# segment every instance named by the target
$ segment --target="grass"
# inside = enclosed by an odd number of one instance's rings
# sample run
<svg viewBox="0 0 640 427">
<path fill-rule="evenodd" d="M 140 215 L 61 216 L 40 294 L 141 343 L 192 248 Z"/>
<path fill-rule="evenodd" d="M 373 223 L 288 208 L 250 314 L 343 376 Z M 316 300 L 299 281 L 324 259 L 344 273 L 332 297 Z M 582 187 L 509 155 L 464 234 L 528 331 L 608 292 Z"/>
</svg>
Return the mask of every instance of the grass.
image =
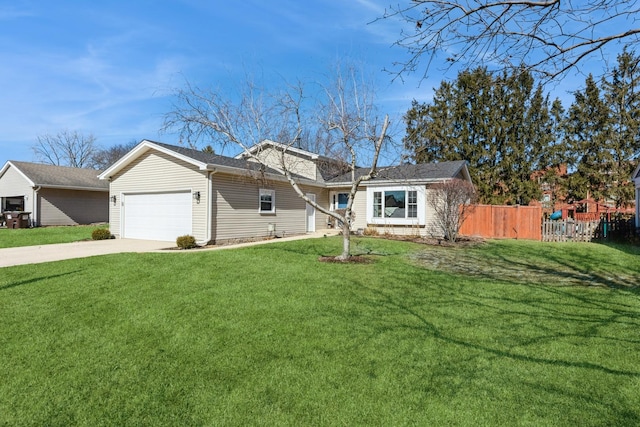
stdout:
<svg viewBox="0 0 640 427">
<path fill-rule="evenodd" d="M 465 249 L 426 247 L 407 243 L 361 238 L 355 249 L 380 254 L 373 263 L 358 265 L 318 263 L 318 256 L 339 253 L 339 237 L 280 243 L 227 251 L 155 254 L 125 254 L 1 269 L 0 289 L 0 425 L 508 425 L 591 426 L 640 424 L 640 370 L 638 366 L 640 317 L 640 262 L 636 248 L 506 241 Z M 433 258 L 464 261 L 435 264 Z"/>
<path fill-rule="evenodd" d="M 102 228 L 106 226 L 53 226 L 51 227 L 42 227 L 19 229 L 14 229 L 0 228 L 0 248 L 6 248 L 61 243 L 66 243 L 84 240 L 90 240 L 92 231 L 97 228 Z"/>
</svg>

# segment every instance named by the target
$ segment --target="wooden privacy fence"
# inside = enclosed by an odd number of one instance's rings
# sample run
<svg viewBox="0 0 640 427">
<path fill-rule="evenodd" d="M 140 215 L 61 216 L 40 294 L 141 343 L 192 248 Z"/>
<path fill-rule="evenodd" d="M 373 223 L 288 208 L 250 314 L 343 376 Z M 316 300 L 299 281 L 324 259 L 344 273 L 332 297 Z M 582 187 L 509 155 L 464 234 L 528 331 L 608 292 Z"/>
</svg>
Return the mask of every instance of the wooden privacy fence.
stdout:
<svg viewBox="0 0 640 427">
<path fill-rule="evenodd" d="M 464 221 L 461 227 L 459 234 L 465 236 L 476 236 L 486 238 L 504 238 L 538 240 L 542 240 L 541 226 L 542 210 L 541 206 L 517 206 L 477 205 L 472 205 L 471 210 L 468 216 Z"/>
</svg>

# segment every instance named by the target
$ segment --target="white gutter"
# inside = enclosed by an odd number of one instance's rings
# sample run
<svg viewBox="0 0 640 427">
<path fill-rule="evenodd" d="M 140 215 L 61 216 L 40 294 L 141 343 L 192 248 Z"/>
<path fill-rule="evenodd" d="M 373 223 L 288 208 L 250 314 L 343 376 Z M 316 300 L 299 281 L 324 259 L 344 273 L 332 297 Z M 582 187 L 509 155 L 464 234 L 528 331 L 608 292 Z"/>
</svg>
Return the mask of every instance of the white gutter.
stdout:
<svg viewBox="0 0 640 427">
<path fill-rule="evenodd" d="M 393 180 L 389 179 L 381 180 L 382 179 L 362 181 L 360 184 L 362 186 L 383 186 L 407 184 L 414 185 L 428 184 L 444 182 L 452 178 L 438 178 L 436 179 L 403 179 Z M 346 186 L 349 186 L 353 183 L 349 181 L 343 182 L 325 183 L 326 188 L 342 188 Z"/>
<path fill-rule="evenodd" d="M 100 188 L 92 187 L 70 186 L 60 185 L 38 185 L 38 188 L 45 188 L 58 189 L 71 190 L 94 191 L 105 192 L 109 192 L 109 188 L 105 188 L 101 187 Z"/>
</svg>

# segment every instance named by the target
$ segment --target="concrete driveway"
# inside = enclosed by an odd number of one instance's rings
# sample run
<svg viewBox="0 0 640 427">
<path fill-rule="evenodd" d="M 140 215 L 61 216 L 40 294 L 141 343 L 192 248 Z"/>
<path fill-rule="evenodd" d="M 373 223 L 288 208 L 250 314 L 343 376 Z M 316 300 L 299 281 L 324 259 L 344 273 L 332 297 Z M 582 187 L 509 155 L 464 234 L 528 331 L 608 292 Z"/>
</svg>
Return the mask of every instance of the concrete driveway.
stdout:
<svg viewBox="0 0 640 427">
<path fill-rule="evenodd" d="M 69 243 L 9 248 L 0 249 L 0 268 L 11 266 L 46 262 L 108 254 L 130 252 L 150 252 L 175 246 L 172 242 L 142 240 L 130 239 L 109 239 L 111 240 L 84 241 Z"/>
<path fill-rule="evenodd" d="M 0 268 L 18 265 L 32 264 L 116 253 L 137 252 L 156 252 L 176 246 L 173 242 L 130 239 L 109 239 L 111 240 L 86 241 L 58 244 L 32 246 L 0 249 Z M 232 245 L 212 247 L 195 251 L 171 251 L 166 253 L 197 253 L 201 251 L 227 249 L 267 244 L 275 242 L 324 237 L 338 234 L 337 230 L 319 230 L 313 233 L 293 236 L 278 239 L 257 241 Z"/>
</svg>

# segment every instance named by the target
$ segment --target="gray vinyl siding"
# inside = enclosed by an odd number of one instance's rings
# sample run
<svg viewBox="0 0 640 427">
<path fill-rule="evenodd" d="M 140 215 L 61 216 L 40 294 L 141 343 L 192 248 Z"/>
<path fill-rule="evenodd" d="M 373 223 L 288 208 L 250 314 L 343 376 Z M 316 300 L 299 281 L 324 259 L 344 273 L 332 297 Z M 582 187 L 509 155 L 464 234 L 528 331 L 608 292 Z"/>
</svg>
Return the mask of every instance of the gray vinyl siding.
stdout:
<svg viewBox="0 0 640 427">
<path fill-rule="evenodd" d="M 33 190 L 28 181 L 11 165 L 0 178 L 0 197 L 27 196 L 25 200 L 25 211 L 29 212 L 33 212 Z"/>
<path fill-rule="evenodd" d="M 442 233 L 435 227 L 436 220 L 435 218 L 435 214 L 434 210 L 429 204 L 430 193 L 433 193 L 434 190 L 432 190 L 427 187 L 425 201 L 426 205 L 425 210 L 426 208 L 425 220 L 426 224 L 425 225 L 425 234 L 435 237 L 442 237 Z"/>
<path fill-rule="evenodd" d="M 39 225 L 45 226 L 60 225 L 74 225 L 104 222 L 108 221 L 108 192 L 93 191 L 54 189 L 43 188 L 38 193 L 38 217 L 41 219 Z"/>
<path fill-rule="evenodd" d="M 355 196 L 352 208 L 353 212 L 355 212 L 355 221 L 352 221 L 352 230 L 363 229 L 367 227 L 366 214 L 367 193 L 365 188 L 359 188 L 355 195 Z"/>
<path fill-rule="evenodd" d="M 111 179 L 110 196 L 116 195 L 117 199 L 116 204 L 109 202 L 109 214 L 110 230 L 116 237 L 120 237 L 121 227 L 122 194 L 183 191 L 187 190 L 192 192 L 199 191 L 201 196 L 199 203 L 192 198 L 192 233 L 197 241 L 208 241 L 207 229 L 207 206 L 208 202 L 207 185 L 207 172 L 199 170 L 196 166 L 160 152 L 150 151 L 140 156 Z"/>
<path fill-rule="evenodd" d="M 260 182 L 248 176 L 220 174 L 213 174 L 212 179 L 213 203 L 212 228 L 215 232 L 215 240 L 219 242 L 236 239 L 246 239 L 269 236 L 268 224 L 275 224 L 276 235 L 289 235 L 306 233 L 306 202 L 298 196 L 287 182 L 276 181 Z M 276 209 L 275 214 L 263 214 L 259 212 L 259 189 L 275 190 L 275 201 Z M 318 224 L 320 214 L 316 211 L 316 224 Z M 303 191 L 314 192 L 312 188 L 304 188 Z M 316 189 L 315 193 L 320 196 L 320 191 Z"/>
<path fill-rule="evenodd" d="M 366 188 L 360 187 L 357 191 L 355 195 L 352 207 L 352 211 L 355 216 L 355 220 L 352 221 L 352 230 L 356 231 L 359 229 L 363 229 L 367 227 L 366 215 L 366 211 L 367 195 Z M 349 193 L 351 188 L 332 188 L 331 193 L 335 192 L 338 193 Z"/>
<path fill-rule="evenodd" d="M 324 207 L 324 208 L 329 209 L 329 190 L 325 189 L 316 189 L 316 201 Z M 327 227 L 327 219 L 328 221 L 327 215 L 317 210 L 316 211 L 316 230 L 325 230 Z"/>
</svg>

